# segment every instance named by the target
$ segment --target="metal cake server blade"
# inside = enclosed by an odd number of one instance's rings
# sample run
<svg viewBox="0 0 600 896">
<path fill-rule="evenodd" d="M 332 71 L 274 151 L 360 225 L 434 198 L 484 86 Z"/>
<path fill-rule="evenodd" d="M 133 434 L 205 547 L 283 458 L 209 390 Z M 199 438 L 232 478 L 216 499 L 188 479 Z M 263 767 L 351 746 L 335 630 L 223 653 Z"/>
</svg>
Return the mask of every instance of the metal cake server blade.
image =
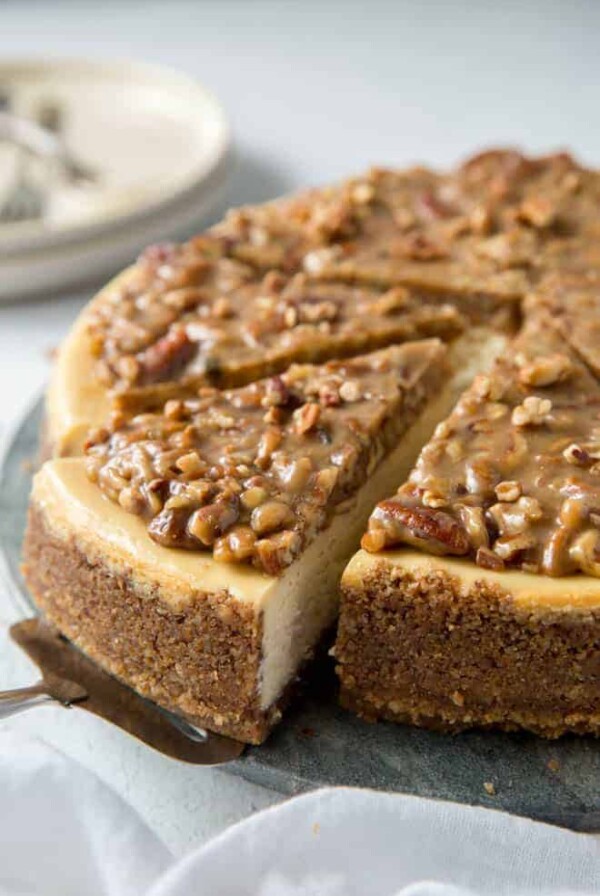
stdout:
<svg viewBox="0 0 600 896">
<path fill-rule="evenodd" d="M 42 672 L 42 680 L 31 687 L 0 693 L 0 718 L 31 707 L 54 700 L 66 706 L 77 705 L 108 721 L 167 756 L 191 763 L 210 766 L 229 762 L 239 757 L 245 749 L 245 744 L 224 736 L 195 727 L 191 722 L 148 701 L 104 671 L 41 618 L 32 618 L 15 623 L 10 629 L 11 639 L 21 647 Z"/>
</svg>

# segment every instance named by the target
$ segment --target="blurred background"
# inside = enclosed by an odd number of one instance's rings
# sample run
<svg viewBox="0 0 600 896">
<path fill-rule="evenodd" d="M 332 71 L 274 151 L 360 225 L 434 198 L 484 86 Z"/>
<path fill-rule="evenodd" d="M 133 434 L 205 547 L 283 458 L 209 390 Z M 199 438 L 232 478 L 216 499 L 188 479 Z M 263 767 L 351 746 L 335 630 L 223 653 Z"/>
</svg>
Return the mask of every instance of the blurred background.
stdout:
<svg viewBox="0 0 600 896">
<path fill-rule="evenodd" d="M 58 135 L 82 177 L 60 183 L 40 217 L 29 192 L 29 218 L 1 220 L 1 205 L 23 175 L 34 183 L 40 172 L 11 145 L 0 157 L 0 442 L 44 386 L 51 352 L 98 284 L 131 258 L 143 242 L 191 232 L 217 220 L 228 206 L 260 201 L 306 186 L 336 180 L 373 164 L 402 166 L 418 161 L 445 167 L 486 146 L 511 144 L 535 153 L 567 148 L 589 165 L 600 165 L 600 131 L 598 127 L 600 3 L 589 0 L 462 0 L 433 2 L 398 0 L 25 0 L 1 0 L 0 5 L 0 116 L 24 116 Z M 73 724 L 72 714 L 48 710 L 22 722 L 94 768 L 135 805 L 176 849 L 213 832 L 273 798 L 220 773 L 195 777 L 192 788 L 186 769 L 159 766 L 155 758 L 104 725 L 101 736 L 93 718 Z M 82 59 L 84 67 L 61 68 L 61 90 L 44 86 L 44 71 L 63 59 Z M 137 67 L 143 63 L 176 69 L 176 76 Z M 54 101 L 61 92 L 75 105 L 57 112 Z M 82 255 L 84 234 L 95 255 Z M 36 86 L 28 93 L 32 70 Z M 15 682 L 23 672 L 14 665 Z M 126 217 L 135 205 L 140 214 Z"/>
</svg>

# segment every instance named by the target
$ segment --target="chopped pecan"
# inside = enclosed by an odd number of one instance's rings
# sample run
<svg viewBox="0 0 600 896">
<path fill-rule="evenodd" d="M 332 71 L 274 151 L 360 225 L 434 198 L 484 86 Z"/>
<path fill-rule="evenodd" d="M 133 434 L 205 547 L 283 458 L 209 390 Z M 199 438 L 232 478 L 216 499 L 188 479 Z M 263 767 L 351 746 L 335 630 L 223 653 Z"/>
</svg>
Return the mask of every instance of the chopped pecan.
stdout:
<svg viewBox="0 0 600 896">
<path fill-rule="evenodd" d="M 213 503 L 199 509 L 193 513 L 189 519 L 188 528 L 189 534 L 200 541 L 203 545 L 212 546 L 217 538 L 222 535 L 239 520 L 239 501 L 232 497 L 220 499 Z"/>
<path fill-rule="evenodd" d="M 503 536 L 496 540 L 493 547 L 494 552 L 502 559 L 509 562 L 522 555 L 526 551 L 535 546 L 536 542 L 535 538 L 531 534 L 523 534 Z"/>
<path fill-rule="evenodd" d="M 321 406 L 317 403 L 306 403 L 294 411 L 293 415 L 296 431 L 300 434 L 305 434 L 316 428 L 321 416 Z"/>
<path fill-rule="evenodd" d="M 584 572 L 594 576 L 600 576 L 600 531 L 596 529 L 588 529 L 576 538 L 569 550 L 569 556 L 576 564 L 579 569 Z"/>
<path fill-rule="evenodd" d="M 265 407 L 277 406 L 282 407 L 288 404 L 291 397 L 291 393 L 280 376 L 274 376 L 267 381 L 265 387 L 264 396 L 261 403 Z"/>
<path fill-rule="evenodd" d="M 539 195 L 526 198 L 521 204 L 519 208 L 519 215 L 520 219 L 536 228 L 546 228 L 555 223 L 558 213 L 558 209 L 555 203 L 548 196 Z"/>
<path fill-rule="evenodd" d="M 495 490 L 496 496 L 500 502 L 514 502 L 521 496 L 522 492 L 520 483 L 513 480 L 504 480 L 496 485 Z"/>
<path fill-rule="evenodd" d="M 575 443 L 572 443 L 564 449 L 562 453 L 564 458 L 569 464 L 577 466 L 586 466 L 591 462 L 591 458 L 587 451 L 579 445 Z"/>
<path fill-rule="evenodd" d="M 259 535 L 264 535 L 293 524 L 294 515 L 289 505 L 281 501 L 271 500 L 261 504 L 253 510 L 250 520 L 251 528 Z"/>
<path fill-rule="evenodd" d="M 486 547 L 483 546 L 477 549 L 476 560 L 477 565 L 485 569 L 496 571 L 502 571 L 505 566 L 503 559 Z"/>
<path fill-rule="evenodd" d="M 359 384 L 356 380 L 346 380 L 339 388 L 339 395 L 342 400 L 348 403 L 359 401 L 362 397 L 361 390 Z"/>
<path fill-rule="evenodd" d="M 572 364 L 569 358 L 563 354 L 558 353 L 546 356 L 539 357 L 521 367 L 519 374 L 519 380 L 523 383 L 530 386 L 548 386 L 560 381 L 564 381 L 572 372 Z"/>
<path fill-rule="evenodd" d="M 223 562 L 242 562 L 252 558 L 254 551 L 256 540 L 256 535 L 249 526 L 236 526 L 230 532 L 216 540 L 213 547 L 213 554 L 216 560 Z"/>
<path fill-rule="evenodd" d="M 142 384 L 155 383 L 172 377 L 181 372 L 197 352 L 198 345 L 190 340 L 184 328 L 177 327 L 145 350 L 137 359 L 140 369 L 138 379 Z"/>
<path fill-rule="evenodd" d="M 501 268 L 506 268 L 526 266 L 531 264 L 537 252 L 537 241 L 534 233 L 524 228 L 520 228 L 507 232 L 498 234 L 481 241 L 477 248 L 478 254 L 493 261 Z"/>
<path fill-rule="evenodd" d="M 536 426 L 545 423 L 552 409 L 552 401 L 546 398 L 542 398 L 535 396 L 529 396 L 524 399 L 522 404 L 514 408 L 512 415 L 512 421 L 515 426 L 523 427 L 526 426 Z"/>
</svg>

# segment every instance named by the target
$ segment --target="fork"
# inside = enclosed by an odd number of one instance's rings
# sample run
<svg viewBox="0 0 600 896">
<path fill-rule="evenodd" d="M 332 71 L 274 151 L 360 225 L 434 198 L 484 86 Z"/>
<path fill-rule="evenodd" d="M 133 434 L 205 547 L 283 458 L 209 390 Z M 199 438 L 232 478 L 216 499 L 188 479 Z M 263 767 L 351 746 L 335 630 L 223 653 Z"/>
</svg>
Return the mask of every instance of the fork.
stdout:
<svg viewBox="0 0 600 896">
<path fill-rule="evenodd" d="M 17 161 L 17 170 L 11 186 L 0 207 L 0 223 L 14 223 L 37 220 L 42 218 L 46 203 L 46 191 L 33 181 L 29 172 L 29 155 L 26 150 L 20 149 Z"/>
</svg>

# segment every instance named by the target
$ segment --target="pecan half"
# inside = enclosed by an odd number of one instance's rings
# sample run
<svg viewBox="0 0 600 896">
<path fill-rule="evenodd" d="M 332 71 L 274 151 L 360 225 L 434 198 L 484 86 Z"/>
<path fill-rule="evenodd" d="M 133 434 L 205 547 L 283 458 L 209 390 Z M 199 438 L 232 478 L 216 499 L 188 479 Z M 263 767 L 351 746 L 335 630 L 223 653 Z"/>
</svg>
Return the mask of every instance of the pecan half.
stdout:
<svg viewBox="0 0 600 896">
<path fill-rule="evenodd" d="M 460 523 L 447 513 L 436 509 L 406 506 L 392 499 L 381 502 L 373 513 L 372 520 L 383 525 L 386 533 L 386 545 L 407 543 L 436 554 L 466 555 L 470 550 L 470 542 L 466 531 Z"/>
</svg>

